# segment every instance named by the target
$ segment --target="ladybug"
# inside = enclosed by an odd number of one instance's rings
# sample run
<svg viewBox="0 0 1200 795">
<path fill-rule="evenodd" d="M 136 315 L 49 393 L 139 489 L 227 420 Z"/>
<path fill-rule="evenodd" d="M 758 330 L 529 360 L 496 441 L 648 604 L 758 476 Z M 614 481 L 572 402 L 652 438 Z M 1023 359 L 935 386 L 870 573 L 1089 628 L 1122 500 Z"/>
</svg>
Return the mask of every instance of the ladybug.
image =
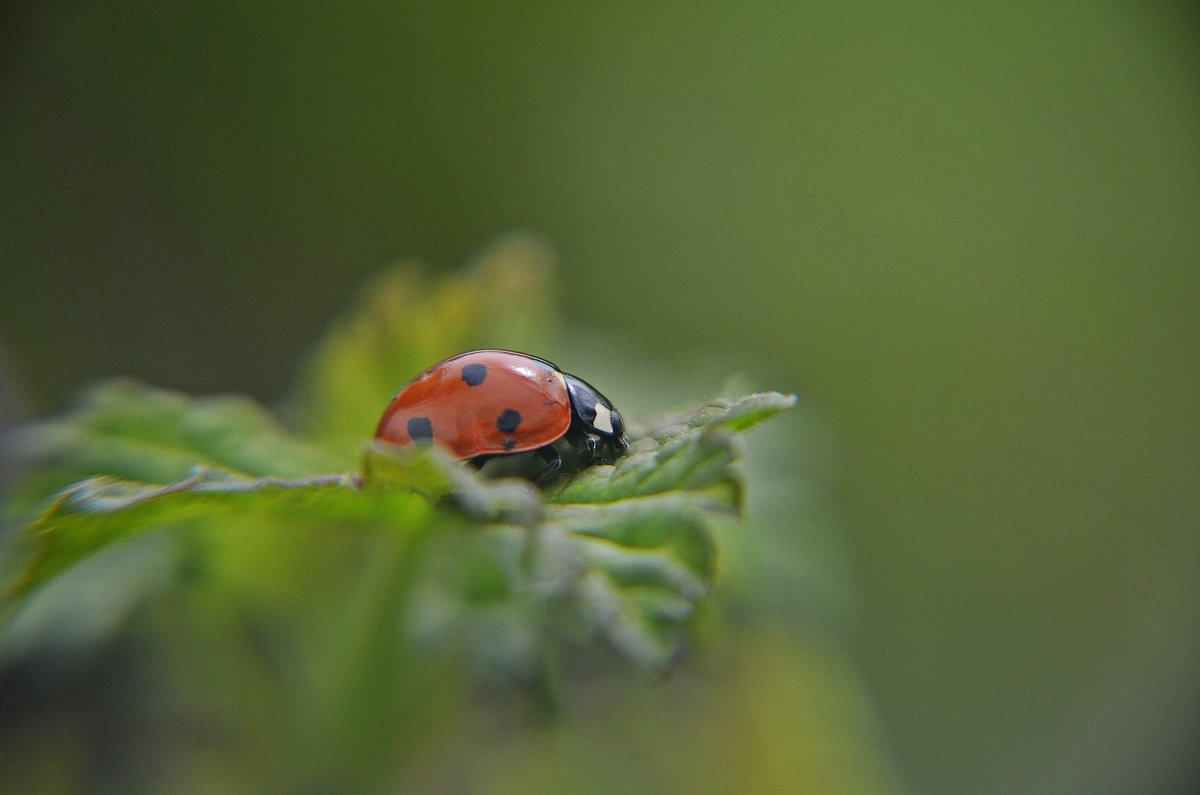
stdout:
<svg viewBox="0 0 1200 795">
<path fill-rule="evenodd" d="M 562 439 L 580 448 L 579 465 L 586 466 L 597 461 L 597 453 L 609 449 L 617 456 L 628 447 L 622 417 L 607 398 L 581 378 L 565 373 L 549 361 L 519 352 L 491 349 L 464 352 L 429 367 L 398 392 L 385 410 L 374 437 L 399 446 L 440 444 L 460 459 L 479 467 L 491 458 L 534 451 L 546 464 L 538 479 L 557 471 L 563 462 L 554 444 Z"/>
</svg>

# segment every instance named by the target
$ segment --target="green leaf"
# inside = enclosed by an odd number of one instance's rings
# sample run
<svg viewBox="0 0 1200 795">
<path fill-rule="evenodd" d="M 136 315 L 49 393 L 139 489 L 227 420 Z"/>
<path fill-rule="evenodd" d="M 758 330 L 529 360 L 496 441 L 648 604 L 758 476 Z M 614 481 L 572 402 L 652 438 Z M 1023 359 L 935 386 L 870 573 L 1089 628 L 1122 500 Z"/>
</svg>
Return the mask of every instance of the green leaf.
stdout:
<svg viewBox="0 0 1200 795">
<path fill-rule="evenodd" d="M 298 477 L 333 469 L 333 455 L 290 436 L 269 413 L 251 399 L 232 396 L 192 398 L 179 393 L 148 386 L 130 379 L 104 381 L 89 389 L 75 409 L 58 418 L 25 426 L 5 440 L 36 469 L 15 495 L 7 508 L 18 516 L 29 513 L 36 504 L 69 485 L 95 475 L 152 483 L 169 483 L 183 478 L 196 466 L 224 468 L 252 476 Z"/>
<path fill-rule="evenodd" d="M 488 533 L 470 536 L 489 546 L 491 560 L 504 559 L 509 563 L 493 572 L 503 595 L 481 614 L 478 608 L 475 556 L 466 551 L 471 542 L 460 538 L 424 587 L 423 637 L 471 651 L 482 667 L 498 665 L 528 675 L 540 643 L 600 637 L 640 666 L 651 671 L 667 668 L 678 655 L 687 621 L 712 586 L 717 564 L 711 523 L 730 519 L 740 507 L 741 484 L 732 466 L 738 455 L 736 434 L 795 404 L 794 397 L 768 393 L 709 403 L 694 412 L 655 424 L 653 434 L 638 441 L 615 466 L 595 466 L 548 492 L 538 520 L 489 525 Z M 423 473 L 415 479 L 430 494 L 446 497 L 476 517 L 502 521 L 509 504 L 503 496 L 504 481 L 484 483 L 469 469 L 452 466 L 437 479 Z M 447 464 L 437 453 L 377 445 L 368 453 L 365 480 L 379 482 L 380 460 L 400 474 Z M 492 642 L 503 637 L 504 654 Z M 476 490 L 485 495 L 463 499 Z"/>
<path fill-rule="evenodd" d="M 639 571 L 661 580 L 686 597 L 696 599 L 703 595 L 714 574 L 714 547 L 706 526 L 707 519 L 716 506 L 700 495 L 673 493 L 619 502 L 612 505 L 578 505 L 550 506 L 547 519 L 568 529 L 586 543 L 586 555 L 614 578 L 630 582 L 639 581 Z M 615 556 L 610 552 L 629 553 L 625 557 Z M 652 561 L 647 555 L 658 556 Z"/>
<path fill-rule="evenodd" d="M 478 477 L 440 448 L 421 449 L 413 447 L 401 447 L 374 440 L 365 447 L 362 482 L 369 489 L 401 488 L 413 491 L 432 499 L 448 499 L 477 520 L 502 522 L 531 526 L 541 516 L 540 497 L 535 487 L 527 481 L 511 479 L 491 481 Z"/>
<path fill-rule="evenodd" d="M 552 502 L 583 502 L 600 503 L 680 489 L 710 491 L 715 502 L 740 507 L 741 483 L 731 466 L 738 453 L 731 441 L 732 433 L 746 430 L 795 404 L 796 396 L 759 392 L 737 400 L 719 399 L 711 401 L 690 414 L 666 418 L 651 425 L 644 438 L 635 441 L 626 455 L 612 467 L 592 467 L 549 495 Z"/>
<path fill-rule="evenodd" d="M 125 539 L 150 531 L 200 520 L 210 520 L 234 513 L 244 522 L 259 514 L 282 514 L 302 509 L 310 521 L 320 516 L 332 522 L 356 518 L 344 499 L 335 498 L 353 487 L 351 475 L 320 476 L 291 481 L 274 478 L 253 478 L 224 470 L 197 466 L 189 477 L 166 486 L 119 480 L 106 476 L 87 479 L 62 492 L 40 518 L 28 527 L 24 536 L 31 547 L 32 562 L 10 588 L 10 598 L 19 598 L 81 561 Z"/>
<path fill-rule="evenodd" d="M 592 467 L 544 495 L 525 480 L 488 480 L 438 449 L 401 448 L 373 441 L 364 451 L 362 475 L 321 475 L 292 479 L 257 477 L 202 465 L 174 484 L 156 485 L 104 477 L 87 479 L 64 491 L 25 533 L 33 560 L 10 591 L 10 598 L 21 598 L 75 565 L 134 536 L 171 527 L 218 528 L 229 545 L 245 527 L 260 526 L 360 527 L 368 533 L 388 528 L 409 533 L 426 526 L 440 529 L 424 542 L 425 569 L 414 569 L 414 599 L 421 607 L 410 619 L 427 646 L 470 651 L 482 669 L 497 667 L 530 677 L 546 644 L 598 635 L 645 668 L 660 669 L 676 656 L 686 621 L 711 587 L 716 567 L 711 524 L 737 513 L 742 485 L 733 467 L 738 454 L 735 435 L 792 404 L 792 398 L 770 393 L 708 403 L 692 414 L 659 423 L 614 466 Z"/>
</svg>

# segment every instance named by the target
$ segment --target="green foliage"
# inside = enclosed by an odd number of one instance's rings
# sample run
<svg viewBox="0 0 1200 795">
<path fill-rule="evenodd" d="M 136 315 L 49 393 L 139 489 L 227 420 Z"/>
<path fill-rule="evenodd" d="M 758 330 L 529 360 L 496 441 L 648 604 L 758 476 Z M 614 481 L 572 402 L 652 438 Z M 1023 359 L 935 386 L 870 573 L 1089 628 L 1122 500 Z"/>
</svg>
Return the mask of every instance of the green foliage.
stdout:
<svg viewBox="0 0 1200 795">
<path fill-rule="evenodd" d="M 478 533 L 455 540 L 455 556 L 470 560 L 499 558 L 495 565 L 451 577 L 461 592 L 447 595 L 456 616 L 481 592 L 477 578 L 501 578 L 500 593 L 513 600 L 539 603 L 529 615 L 557 617 L 571 627 L 588 627 L 647 668 L 660 668 L 672 658 L 681 626 L 712 584 L 714 551 L 707 523 L 713 514 L 737 509 L 740 483 L 731 466 L 735 455 L 730 427 L 746 427 L 790 404 L 790 398 L 769 394 L 712 403 L 688 419 L 641 441 L 614 466 L 597 466 L 549 493 L 546 503 L 533 485 L 515 480 L 488 481 L 436 450 L 399 449 L 376 442 L 367 448 L 362 475 L 317 475 L 289 480 L 199 465 L 181 479 L 163 486 L 99 475 L 66 488 L 26 530 L 23 539 L 31 548 L 29 564 L 10 588 L 10 596 L 18 601 L 80 562 L 136 535 L 170 527 L 217 525 L 224 536 L 237 536 L 240 527 L 305 525 L 355 528 L 356 532 L 416 532 L 434 527 L 472 526 Z M 201 424 L 216 439 L 232 439 L 247 426 L 244 411 L 233 412 L 228 428 L 214 422 L 212 402 L 200 401 L 193 413 L 180 398 L 120 384 L 117 397 L 103 392 L 93 400 L 97 412 L 81 411 L 67 427 L 89 429 L 104 426 L 119 398 L 156 409 L 170 403 L 172 411 L 156 411 L 134 429 L 147 434 L 155 427 L 183 448 L 164 445 L 152 451 L 169 471 L 190 450 L 204 452 L 209 462 L 246 459 L 244 448 L 217 449 L 187 430 Z M 110 435 L 82 433 L 63 462 L 70 467 L 100 451 L 86 449 L 89 444 L 107 446 Z M 551 634 L 547 625 L 522 628 L 531 641 L 517 667 L 528 667 Z M 428 500 L 424 510 L 413 511 L 412 492 Z M 271 448 L 282 454 L 290 442 L 275 441 Z M 48 428 L 47 434 L 65 434 L 61 423 Z M 133 455 L 117 448 L 118 464 Z M 258 429 L 274 439 L 277 432 Z"/>
<path fill-rule="evenodd" d="M 529 480 L 487 477 L 435 450 L 404 449 L 365 440 L 396 386 L 436 359 L 476 344 L 529 347 L 551 323 L 545 291 L 528 288 L 548 280 L 527 240 L 512 239 L 486 252 L 474 270 L 433 283 L 414 267 L 382 274 L 369 288 L 361 305 L 317 347 L 284 411 L 298 430 L 290 431 L 246 398 L 190 398 L 129 381 L 111 381 L 92 388 L 70 414 L 21 430 L 15 441 L 35 467 L 7 506 L 0 668 L 46 661 L 70 667 L 117 643 L 190 649 L 168 655 L 169 676 L 202 681 L 214 695 L 204 706 L 227 725 L 256 725 L 278 744 L 252 749 L 296 783 L 329 780 L 361 787 L 398 768 L 435 726 L 434 713 L 462 703 L 465 682 L 530 694 L 541 709 L 558 710 L 565 658 L 605 645 L 646 673 L 663 673 L 678 660 L 689 624 L 717 574 L 714 524 L 736 519 L 743 500 L 737 434 L 793 404 L 795 398 L 769 393 L 711 402 L 673 417 L 642 422 L 646 430 L 614 464 L 595 466 L 537 488 Z M 244 684 L 256 680 L 263 690 L 246 700 Z"/>
</svg>

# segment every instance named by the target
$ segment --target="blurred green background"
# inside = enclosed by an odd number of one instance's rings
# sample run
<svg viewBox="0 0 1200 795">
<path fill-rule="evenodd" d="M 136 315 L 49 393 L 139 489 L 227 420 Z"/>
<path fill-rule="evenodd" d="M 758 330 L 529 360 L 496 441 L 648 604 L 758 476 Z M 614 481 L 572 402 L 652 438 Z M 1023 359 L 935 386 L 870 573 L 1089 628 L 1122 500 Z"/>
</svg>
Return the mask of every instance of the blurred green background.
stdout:
<svg viewBox="0 0 1200 795">
<path fill-rule="evenodd" d="M 32 415 L 54 411 L 90 376 L 125 372 L 189 392 L 242 391 L 270 401 L 284 393 L 297 359 L 366 275 L 382 264 L 410 254 L 450 267 L 500 230 L 531 228 L 558 248 L 574 361 L 595 362 L 588 380 L 618 379 L 623 359 L 661 366 L 663 384 L 642 389 L 640 411 L 704 397 L 668 388 L 741 369 L 755 384 L 796 391 L 834 444 L 822 467 L 853 599 L 835 626 L 902 779 L 915 791 L 1171 792 L 1196 785 L 1200 711 L 1200 14 L 1192 3 L 1003 4 L 995 7 L 933 2 L 886 8 L 871 3 L 459 4 L 150 3 L 129 2 L 12 2 L 0 14 L 0 343 L 5 378 Z M 781 454 L 776 488 L 785 492 L 806 478 Z M 789 690 L 781 681 L 778 701 L 758 695 L 763 709 L 785 710 Z M 800 445 L 797 423 L 770 431 Z"/>
</svg>

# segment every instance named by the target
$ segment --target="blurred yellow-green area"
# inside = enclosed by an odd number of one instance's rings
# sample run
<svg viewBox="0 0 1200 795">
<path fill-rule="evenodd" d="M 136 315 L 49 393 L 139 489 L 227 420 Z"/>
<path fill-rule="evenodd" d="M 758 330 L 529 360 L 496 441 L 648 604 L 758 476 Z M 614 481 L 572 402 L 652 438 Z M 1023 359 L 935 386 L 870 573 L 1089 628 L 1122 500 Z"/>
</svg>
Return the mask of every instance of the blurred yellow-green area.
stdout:
<svg viewBox="0 0 1200 795">
<path fill-rule="evenodd" d="M 631 417 L 681 407 L 720 392 L 729 377 L 801 395 L 802 413 L 767 424 L 751 438 L 749 522 L 729 548 L 715 602 L 754 614 L 707 623 L 675 676 L 658 684 L 608 674 L 576 687 L 568 719 L 537 727 L 497 706 L 482 725 L 435 721 L 412 743 L 411 779 L 426 791 L 1181 792 L 1197 787 L 1200 722 L 1200 10 L 1192 3 L 789 3 L 529 4 L 17 2 L 0 12 L 0 425 L 60 410 L 88 378 L 121 373 L 192 393 L 243 392 L 272 403 L 283 397 L 304 353 L 372 271 L 407 256 L 451 268 L 504 230 L 530 229 L 557 249 L 561 326 L 546 330 L 547 356 L 598 385 Z M 126 709 L 81 683 L 36 709 L 0 715 L 0 790 L 12 759 L 42 756 L 59 780 L 17 781 L 25 790 L 53 790 L 76 780 L 84 748 Z M 233 787 L 230 761 L 198 751 L 185 764 L 194 790 Z M 179 763 L 147 748 L 120 758 L 152 769 Z M 106 770 L 119 781 L 159 781 L 151 771 Z"/>
</svg>

